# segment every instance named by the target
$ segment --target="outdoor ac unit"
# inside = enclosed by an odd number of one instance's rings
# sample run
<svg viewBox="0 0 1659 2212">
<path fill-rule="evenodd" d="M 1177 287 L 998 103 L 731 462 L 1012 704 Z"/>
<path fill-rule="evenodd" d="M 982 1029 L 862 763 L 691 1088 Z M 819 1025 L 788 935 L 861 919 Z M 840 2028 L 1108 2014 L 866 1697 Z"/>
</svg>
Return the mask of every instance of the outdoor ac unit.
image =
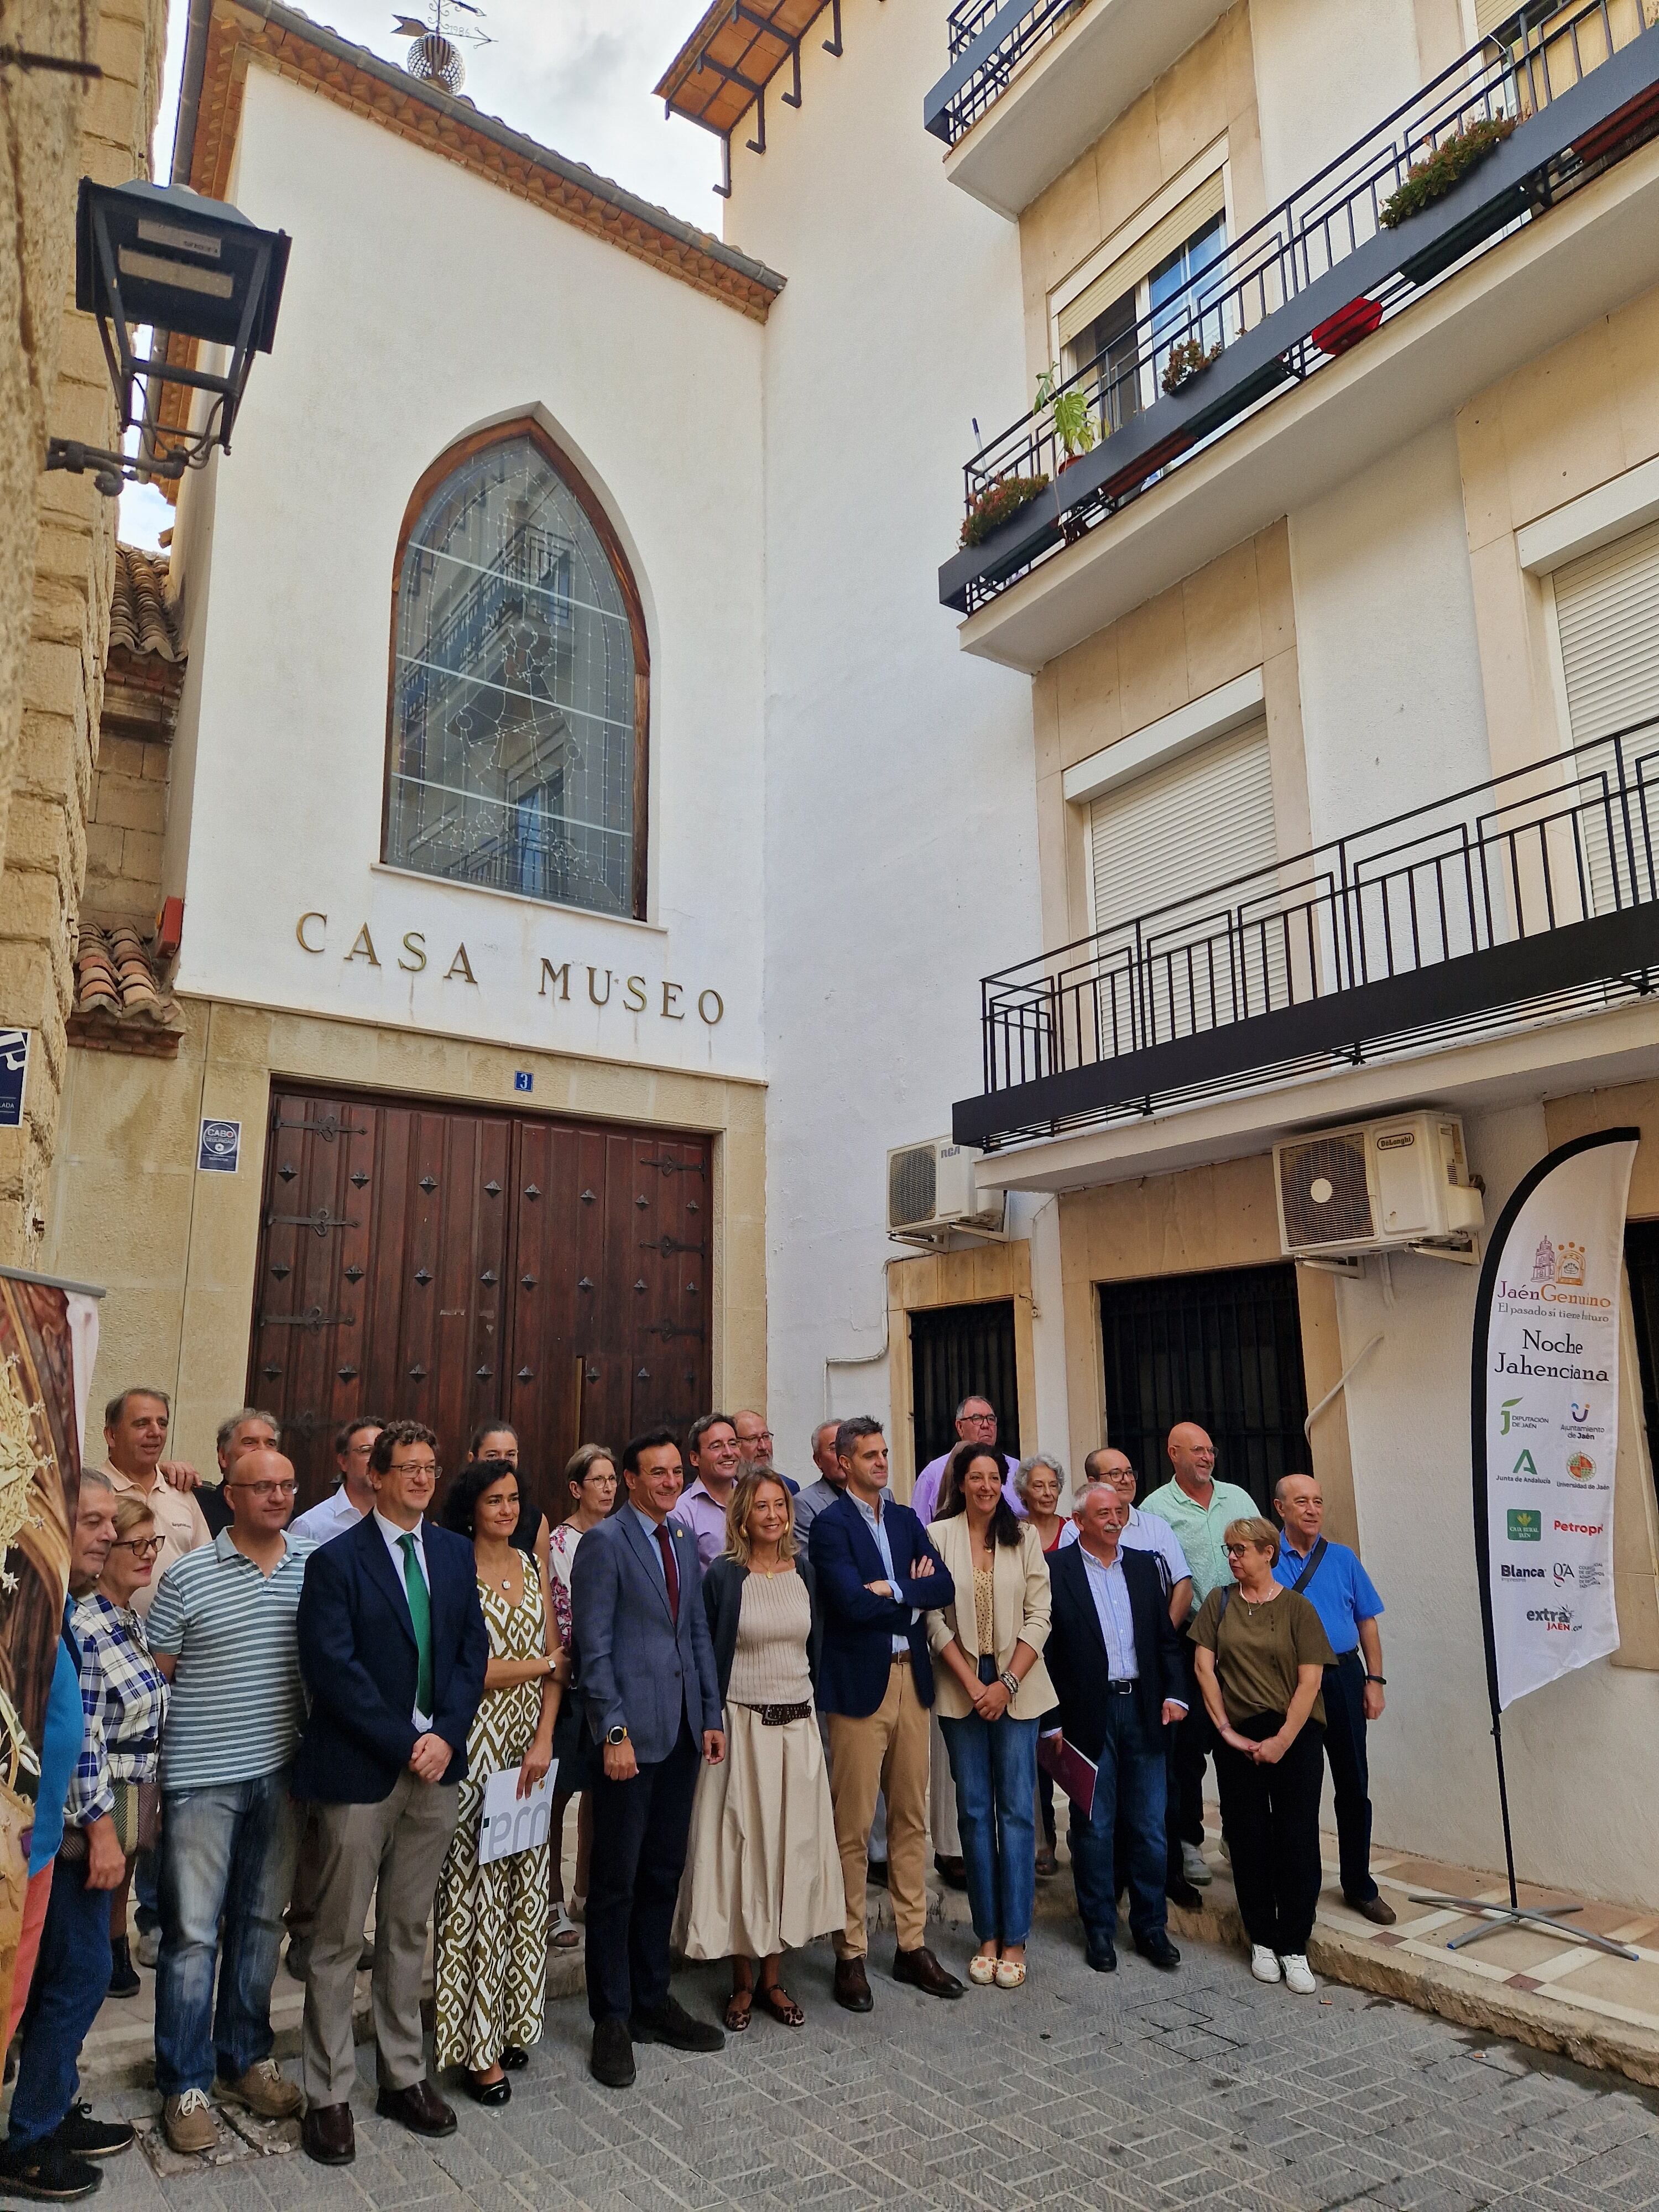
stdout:
<svg viewBox="0 0 1659 2212">
<path fill-rule="evenodd" d="M 1003 1232 L 1006 1201 L 1002 1192 L 979 1194 L 975 1188 L 975 1164 L 981 1156 L 979 1151 L 944 1139 L 893 1150 L 888 1153 L 887 1224 L 890 1235 L 910 1243 L 941 1243 L 947 1231 L 958 1231 L 985 1236 L 999 1236 Z"/>
<path fill-rule="evenodd" d="M 1462 1120 L 1455 1115 L 1421 1111 L 1326 1131 L 1275 1145 L 1274 1158 L 1281 1248 L 1287 1255 L 1350 1255 L 1457 1243 L 1465 1247 L 1484 1221 L 1481 1192 L 1470 1182 Z"/>
</svg>

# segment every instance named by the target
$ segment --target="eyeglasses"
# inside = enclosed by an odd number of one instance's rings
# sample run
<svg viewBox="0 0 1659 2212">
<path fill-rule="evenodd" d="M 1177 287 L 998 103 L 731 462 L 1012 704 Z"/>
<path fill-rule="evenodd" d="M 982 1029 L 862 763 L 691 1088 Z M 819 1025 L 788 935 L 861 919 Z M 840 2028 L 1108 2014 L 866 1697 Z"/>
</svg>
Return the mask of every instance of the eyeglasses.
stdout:
<svg viewBox="0 0 1659 2212">
<path fill-rule="evenodd" d="M 283 1497 L 294 1497 L 297 1486 L 294 1480 L 285 1481 L 237 1482 L 227 1481 L 223 1486 L 246 1490 L 253 1498 L 264 1501 Z"/>
<path fill-rule="evenodd" d="M 157 1536 L 149 1540 L 120 1540 L 112 1544 L 111 1549 L 125 1549 L 132 1552 L 137 1559 L 155 1559 L 163 1547 L 166 1539 Z"/>
<path fill-rule="evenodd" d="M 441 1474 L 441 1468 L 434 1462 L 405 1462 L 387 1470 L 390 1474 L 430 1478 L 435 1481 Z"/>
<path fill-rule="evenodd" d="M 979 1427 L 989 1426 L 994 1428 L 998 1418 L 993 1411 L 981 1413 L 968 1413 L 961 1417 L 967 1425 Z"/>
</svg>

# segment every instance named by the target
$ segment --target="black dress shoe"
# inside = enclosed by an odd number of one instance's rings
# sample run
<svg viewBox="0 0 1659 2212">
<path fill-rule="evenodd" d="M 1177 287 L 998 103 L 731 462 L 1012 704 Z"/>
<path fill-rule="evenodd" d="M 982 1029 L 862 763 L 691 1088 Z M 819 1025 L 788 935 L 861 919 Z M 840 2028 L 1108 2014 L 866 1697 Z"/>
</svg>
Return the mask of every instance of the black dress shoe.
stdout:
<svg viewBox="0 0 1659 2212">
<path fill-rule="evenodd" d="M 1185 1910 L 1193 1911 L 1201 1909 L 1204 1900 L 1199 1890 L 1182 1877 L 1177 1877 L 1166 1881 L 1166 1897 L 1169 1901 Z"/>
<path fill-rule="evenodd" d="M 848 2011 L 863 2014 L 872 2010 L 873 2000 L 867 1977 L 865 1960 L 860 1954 L 836 1959 L 834 1976 L 833 1994 L 836 2003 Z"/>
<path fill-rule="evenodd" d="M 131 2147 L 136 2138 L 134 2128 L 125 2122 L 103 2123 L 95 2120 L 86 2100 L 76 2101 L 55 2131 L 55 2141 L 70 2154 L 82 2159 L 96 2160 L 118 2155 Z"/>
<path fill-rule="evenodd" d="M 952 1856 L 936 1854 L 934 1859 L 935 1870 L 946 1887 L 958 1892 L 965 1892 L 968 1887 L 964 1860 L 959 1856 Z"/>
<path fill-rule="evenodd" d="M 97 2166 L 66 2150 L 53 2135 L 40 2138 L 15 2151 L 9 2142 L 0 2146 L 0 2193 L 48 2202 L 68 2202 L 90 2196 L 100 2187 L 102 2177 Z"/>
<path fill-rule="evenodd" d="M 328 2166 L 343 2166 L 355 2160 L 355 2130 L 351 2107 L 347 2102 L 324 2106 L 309 2104 L 301 2120 L 301 2137 L 302 2149 L 313 2161 Z"/>
<path fill-rule="evenodd" d="M 1172 1971 L 1179 1966 L 1181 1954 L 1165 1933 L 1159 1932 L 1135 1941 L 1135 1949 L 1156 1967 L 1164 1971 Z"/>
<path fill-rule="evenodd" d="M 1118 1962 L 1115 1946 L 1109 1943 L 1103 1947 L 1088 1948 L 1085 1953 L 1085 1962 L 1091 1970 L 1102 1973 L 1115 1972 Z"/>
<path fill-rule="evenodd" d="M 129 1939 L 125 1936 L 111 1938 L 112 1972 L 106 1994 L 112 1997 L 125 1999 L 137 1996 L 141 1989 L 140 1978 L 131 1961 Z"/>
<path fill-rule="evenodd" d="M 964 1994 L 963 1984 L 942 1966 L 930 1949 L 924 1946 L 913 1950 L 896 1950 L 892 1972 L 895 1979 L 921 1990 L 923 1993 L 944 1999 L 957 1999 Z"/>
<path fill-rule="evenodd" d="M 697 2021 L 672 1995 L 650 2011 L 635 2011 L 628 2025 L 634 2042 L 659 2042 L 682 2051 L 707 2054 L 723 2050 L 726 2039 L 722 2031 L 711 2024 Z"/>
<path fill-rule="evenodd" d="M 423 2078 L 401 2089 L 381 2088 L 377 2094 L 376 2115 L 392 2119 L 419 2136 L 433 2138 L 446 2137 L 454 2133 L 459 2124 L 453 2109 L 441 2097 L 430 2081 Z"/>
<path fill-rule="evenodd" d="M 628 2023 L 619 2019 L 607 2019 L 594 2025 L 589 2065 L 592 2075 L 603 2086 L 617 2090 L 630 2087 L 635 2081 L 635 2068 Z"/>
<path fill-rule="evenodd" d="M 480 2085 L 469 2070 L 465 2077 L 470 2094 L 477 2104 L 487 2108 L 500 2108 L 510 2102 L 512 2093 L 511 2084 L 504 2072 L 495 2082 Z"/>
<path fill-rule="evenodd" d="M 1379 1895 L 1363 1902 L 1344 1899 L 1352 1910 L 1376 1924 L 1386 1926 L 1394 1924 L 1397 1917 L 1395 1911 Z"/>
<path fill-rule="evenodd" d="M 529 2063 L 529 2053 L 525 2048 L 510 2044 L 504 2046 L 499 2055 L 499 2062 L 504 2069 L 510 2071 L 524 2069 Z"/>
</svg>

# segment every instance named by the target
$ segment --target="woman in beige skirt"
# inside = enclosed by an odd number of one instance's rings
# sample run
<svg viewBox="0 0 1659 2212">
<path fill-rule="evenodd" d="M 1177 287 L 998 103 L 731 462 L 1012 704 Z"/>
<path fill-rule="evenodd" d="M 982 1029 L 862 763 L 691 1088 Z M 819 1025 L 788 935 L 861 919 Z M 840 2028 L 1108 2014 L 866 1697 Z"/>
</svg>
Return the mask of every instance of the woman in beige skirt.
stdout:
<svg viewBox="0 0 1659 2212">
<path fill-rule="evenodd" d="M 733 1982 L 724 2024 L 734 2034 L 746 2029 L 756 1998 L 781 2024 L 798 2028 L 805 2015 L 779 1980 L 780 1955 L 843 1924 L 844 1893 L 825 1763 L 813 1704 L 822 1629 L 811 1566 L 795 1549 L 792 1501 L 781 1479 L 768 1472 L 749 1472 L 738 1481 L 727 1511 L 727 1547 L 704 1574 L 703 1586 L 725 1713 L 727 1758 L 701 1771 L 673 1936 L 675 1948 L 694 1960 L 731 1957 Z"/>
</svg>

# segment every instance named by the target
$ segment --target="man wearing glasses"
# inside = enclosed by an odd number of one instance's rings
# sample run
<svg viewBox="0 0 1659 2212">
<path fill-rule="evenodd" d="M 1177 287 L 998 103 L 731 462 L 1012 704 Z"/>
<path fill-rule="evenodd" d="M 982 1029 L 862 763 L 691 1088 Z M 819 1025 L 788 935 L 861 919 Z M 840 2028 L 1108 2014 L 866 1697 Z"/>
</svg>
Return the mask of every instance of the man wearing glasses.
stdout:
<svg viewBox="0 0 1659 2212">
<path fill-rule="evenodd" d="M 344 1424 L 336 1434 L 335 1450 L 339 1481 L 335 1492 L 295 1518 L 290 1533 L 317 1547 L 352 1528 L 374 1508 L 374 1493 L 369 1473 L 369 1462 L 374 1442 L 385 1424 L 376 1416 L 368 1415 Z"/>
<path fill-rule="evenodd" d="M 293 2116 L 301 2098 L 275 2063 L 270 2006 L 297 1843 L 291 1771 L 306 1710 L 295 1628 L 308 1547 L 284 1532 L 296 1488 L 291 1462 L 268 1447 L 247 1452 L 235 1462 L 223 1486 L 232 1523 L 214 1540 L 168 1565 L 149 1612 L 147 1636 L 159 1668 L 173 1686 L 161 1746 L 163 1835 L 160 1891 L 162 1927 L 156 1993 L 155 2054 L 166 2138 L 175 2153 L 202 2155 L 218 2143 L 209 2091 L 268 2120 Z"/>
<path fill-rule="evenodd" d="M 995 1449 L 999 1432 L 998 1416 L 988 1400 L 980 1396 L 969 1396 L 959 1403 L 954 1422 L 957 1442 L 970 1442 L 986 1448 Z M 936 1516 L 939 1489 L 950 1454 L 946 1451 L 927 1464 L 918 1474 L 910 1505 L 925 1528 Z M 1013 1485 L 1017 1462 L 1003 1453 L 1006 1473 L 1004 1496 L 1018 1518 L 1025 1518 L 1025 1508 Z"/>
<path fill-rule="evenodd" d="M 378 2063 L 377 2113 L 428 2138 L 453 2134 L 457 2118 L 426 2075 L 421 2012 L 422 1965 L 436 1883 L 456 1821 L 469 1731 L 483 1694 L 489 1643 L 478 1600 L 473 1545 L 425 1520 L 439 1474 L 434 1431 L 416 1421 L 395 1420 L 380 1431 L 368 1460 L 374 1507 L 353 1528 L 310 1553 L 299 1619 L 299 1650 L 312 1704 L 294 1774 L 295 1794 L 313 1804 L 321 1837 L 315 1915 L 307 1967 L 302 2063 L 307 2104 L 301 2140 L 317 2162 L 342 2166 L 355 2159 L 353 1994 L 369 1902 L 377 1900 L 372 2003 Z"/>
</svg>

